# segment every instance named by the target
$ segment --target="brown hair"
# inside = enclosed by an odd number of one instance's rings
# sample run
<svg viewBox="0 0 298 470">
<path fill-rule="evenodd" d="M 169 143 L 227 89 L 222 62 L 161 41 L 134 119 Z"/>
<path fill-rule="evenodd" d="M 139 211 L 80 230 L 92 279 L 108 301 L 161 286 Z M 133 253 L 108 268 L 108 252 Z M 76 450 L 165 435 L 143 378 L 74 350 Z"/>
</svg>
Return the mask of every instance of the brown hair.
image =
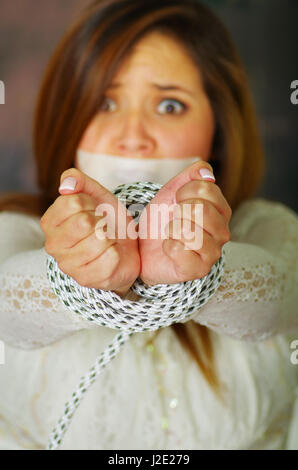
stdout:
<svg viewBox="0 0 298 470">
<path fill-rule="evenodd" d="M 203 80 L 203 84 L 212 106 L 216 123 L 216 129 L 213 144 L 211 164 L 214 170 L 216 181 L 233 211 L 240 203 L 254 195 L 264 175 L 265 163 L 252 102 L 245 71 L 229 33 L 222 23 L 210 9 L 194 0 L 95 0 L 87 6 L 61 39 L 48 64 L 39 93 L 34 117 L 33 144 L 40 194 L 35 196 L 7 195 L 0 203 L 0 210 L 21 211 L 41 216 L 59 195 L 58 190 L 61 172 L 74 166 L 75 154 L 83 133 L 97 112 L 104 96 L 105 91 L 121 64 L 132 48 L 146 33 L 157 31 L 171 36 L 181 43 L 199 69 Z M 206 327 L 191 321 L 186 324 L 176 324 L 171 326 L 180 342 L 192 356 L 216 393 L 220 388 L 216 373 L 210 333 Z M 200 341 L 200 349 L 196 348 L 189 330 L 196 331 Z"/>
</svg>

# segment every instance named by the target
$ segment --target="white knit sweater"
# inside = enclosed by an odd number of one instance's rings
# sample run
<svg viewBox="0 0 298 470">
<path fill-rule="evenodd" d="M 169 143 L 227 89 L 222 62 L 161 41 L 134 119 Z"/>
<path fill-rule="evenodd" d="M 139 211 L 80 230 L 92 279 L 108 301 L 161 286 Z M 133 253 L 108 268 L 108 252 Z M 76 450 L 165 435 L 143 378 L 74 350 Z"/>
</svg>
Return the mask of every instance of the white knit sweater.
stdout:
<svg viewBox="0 0 298 470">
<path fill-rule="evenodd" d="M 226 265 L 222 283 L 212 298 L 199 310 L 195 320 L 210 329 L 218 375 L 225 388 L 225 405 L 219 402 L 195 363 L 181 346 L 170 326 L 161 330 L 152 348 L 144 344 L 155 333 L 149 332 L 135 334 L 99 377 L 78 409 L 60 449 L 298 449 L 298 366 L 291 362 L 291 342 L 298 339 L 298 301 L 297 278 L 298 218 L 294 211 L 280 203 L 255 198 L 245 202 L 235 211 L 230 222 L 231 240 L 225 245 Z M 81 377 L 115 336 L 115 330 L 93 325 L 70 312 L 55 296 L 50 289 L 46 274 L 46 256 L 43 233 L 40 228 L 38 218 L 15 213 L 1 212 L 0 218 L 0 338 L 5 348 L 5 364 L 0 365 L 0 449 L 44 449 L 51 431 Z"/>
</svg>

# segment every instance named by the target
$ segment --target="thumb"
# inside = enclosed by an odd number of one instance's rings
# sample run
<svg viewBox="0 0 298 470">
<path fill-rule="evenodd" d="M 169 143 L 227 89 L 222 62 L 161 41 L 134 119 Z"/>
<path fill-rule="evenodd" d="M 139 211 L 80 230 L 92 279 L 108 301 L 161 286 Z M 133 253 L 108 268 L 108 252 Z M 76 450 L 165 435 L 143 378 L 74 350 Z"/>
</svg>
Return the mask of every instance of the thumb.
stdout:
<svg viewBox="0 0 298 470">
<path fill-rule="evenodd" d="M 151 202 L 158 204 L 160 203 L 164 203 L 169 205 L 175 203 L 175 195 L 178 189 L 179 189 L 185 184 L 192 180 L 203 180 L 213 182 L 215 182 L 215 179 L 212 166 L 208 162 L 204 161 L 197 161 L 192 164 L 186 168 L 181 172 L 166 183 L 158 192 Z"/>
<path fill-rule="evenodd" d="M 102 217 L 96 230 L 100 230 L 104 225 L 108 226 L 107 234 L 110 234 L 110 238 L 120 237 L 122 238 L 126 238 L 127 228 L 127 223 L 131 218 L 124 204 L 113 194 L 109 190 L 81 171 L 76 168 L 71 168 L 62 173 L 61 178 L 61 184 L 59 188 L 59 192 L 64 195 L 72 194 L 83 193 L 91 197 L 97 205 L 95 213 L 96 215 Z M 131 228 L 133 234 L 134 234 L 135 226 Z M 114 232 L 117 227 L 117 234 Z"/>
<path fill-rule="evenodd" d="M 108 202 L 115 201 L 115 196 L 106 188 L 100 184 L 95 180 L 88 176 L 77 168 L 70 168 L 62 173 L 60 179 L 60 183 L 59 192 L 64 195 L 71 194 L 83 193 L 88 195 L 94 199 L 98 203 L 103 201 Z"/>
</svg>

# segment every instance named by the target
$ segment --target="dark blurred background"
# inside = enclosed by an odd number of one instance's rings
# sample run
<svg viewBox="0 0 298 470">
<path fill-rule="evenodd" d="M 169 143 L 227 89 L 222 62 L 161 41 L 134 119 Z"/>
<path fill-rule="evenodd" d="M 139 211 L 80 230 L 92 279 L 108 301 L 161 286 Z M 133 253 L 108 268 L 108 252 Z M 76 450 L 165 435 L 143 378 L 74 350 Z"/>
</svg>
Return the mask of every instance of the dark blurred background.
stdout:
<svg viewBox="0 0 298 470">
<path fill-rule="evenodd" d="M 258 115 L 260 128 L 267 159 L 267 174 L 261 189 L 257 195 L 272 200 L 280 201 L 298 212 L 298 197 L 297 184 L 298 160 L 297 156 L 298 142 L 298 105 L 293 105 L 290 100 L 291 92 L 290 86 L 293 81 L 298 79 L 298 0 L 205 0 L 220 16 L 230 31 L 245 64 Z M 32 152 L 32 125 L 33 111 L 41 79 L 46 65 L 55 47 L 69 25 L 89 0 L 47 0 L 40 2 L 33 0 L 0 0 L 0 79 L 5 83 L 5 104 L 0 106 L 0 191 L 13 191 L 36 192 L 35 173 Z"/>
</svg>

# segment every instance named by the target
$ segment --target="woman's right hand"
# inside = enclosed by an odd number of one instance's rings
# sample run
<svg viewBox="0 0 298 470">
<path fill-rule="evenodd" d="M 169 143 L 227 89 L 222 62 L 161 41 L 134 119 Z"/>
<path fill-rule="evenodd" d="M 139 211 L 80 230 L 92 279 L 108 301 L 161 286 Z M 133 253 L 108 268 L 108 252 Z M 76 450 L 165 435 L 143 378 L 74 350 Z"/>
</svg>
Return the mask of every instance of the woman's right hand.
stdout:
<svg viewBox="0 0 298 470">
<path fill-rule="evenodd" d="M 40 225 L 45 235 L 45 251 L 55 258 L 61 271 L 75 279 L 78 284 L 87 287 L 106 290 L 112 290 L 121 296 L 126 293 L 139 275 L 140 271 L 140 259 L 138 249 L 138 239 L 127 235 L 126 229 L 129 225 L 130 234 L 135 226 L 133 220 L 126 208 L 113 194 L 94 180 L 74 167 L 61 174 L 61 183 L 67 179 L 69 183 L 76 182 L 75 190 L 59 188 L 60 195 L 41 218 Z M 102 228 L 103 223 L 98 223 L 102 218 L 103 212 L 95 211 L 99 204 L 108 205 L 110 213 L 115 215 L 115 238 L 109 238 Z M 126 233 L 126 238 L 117 238 L 118 232 L 118 223 L 121 219 L 122 233 Z"/>
</svg>

